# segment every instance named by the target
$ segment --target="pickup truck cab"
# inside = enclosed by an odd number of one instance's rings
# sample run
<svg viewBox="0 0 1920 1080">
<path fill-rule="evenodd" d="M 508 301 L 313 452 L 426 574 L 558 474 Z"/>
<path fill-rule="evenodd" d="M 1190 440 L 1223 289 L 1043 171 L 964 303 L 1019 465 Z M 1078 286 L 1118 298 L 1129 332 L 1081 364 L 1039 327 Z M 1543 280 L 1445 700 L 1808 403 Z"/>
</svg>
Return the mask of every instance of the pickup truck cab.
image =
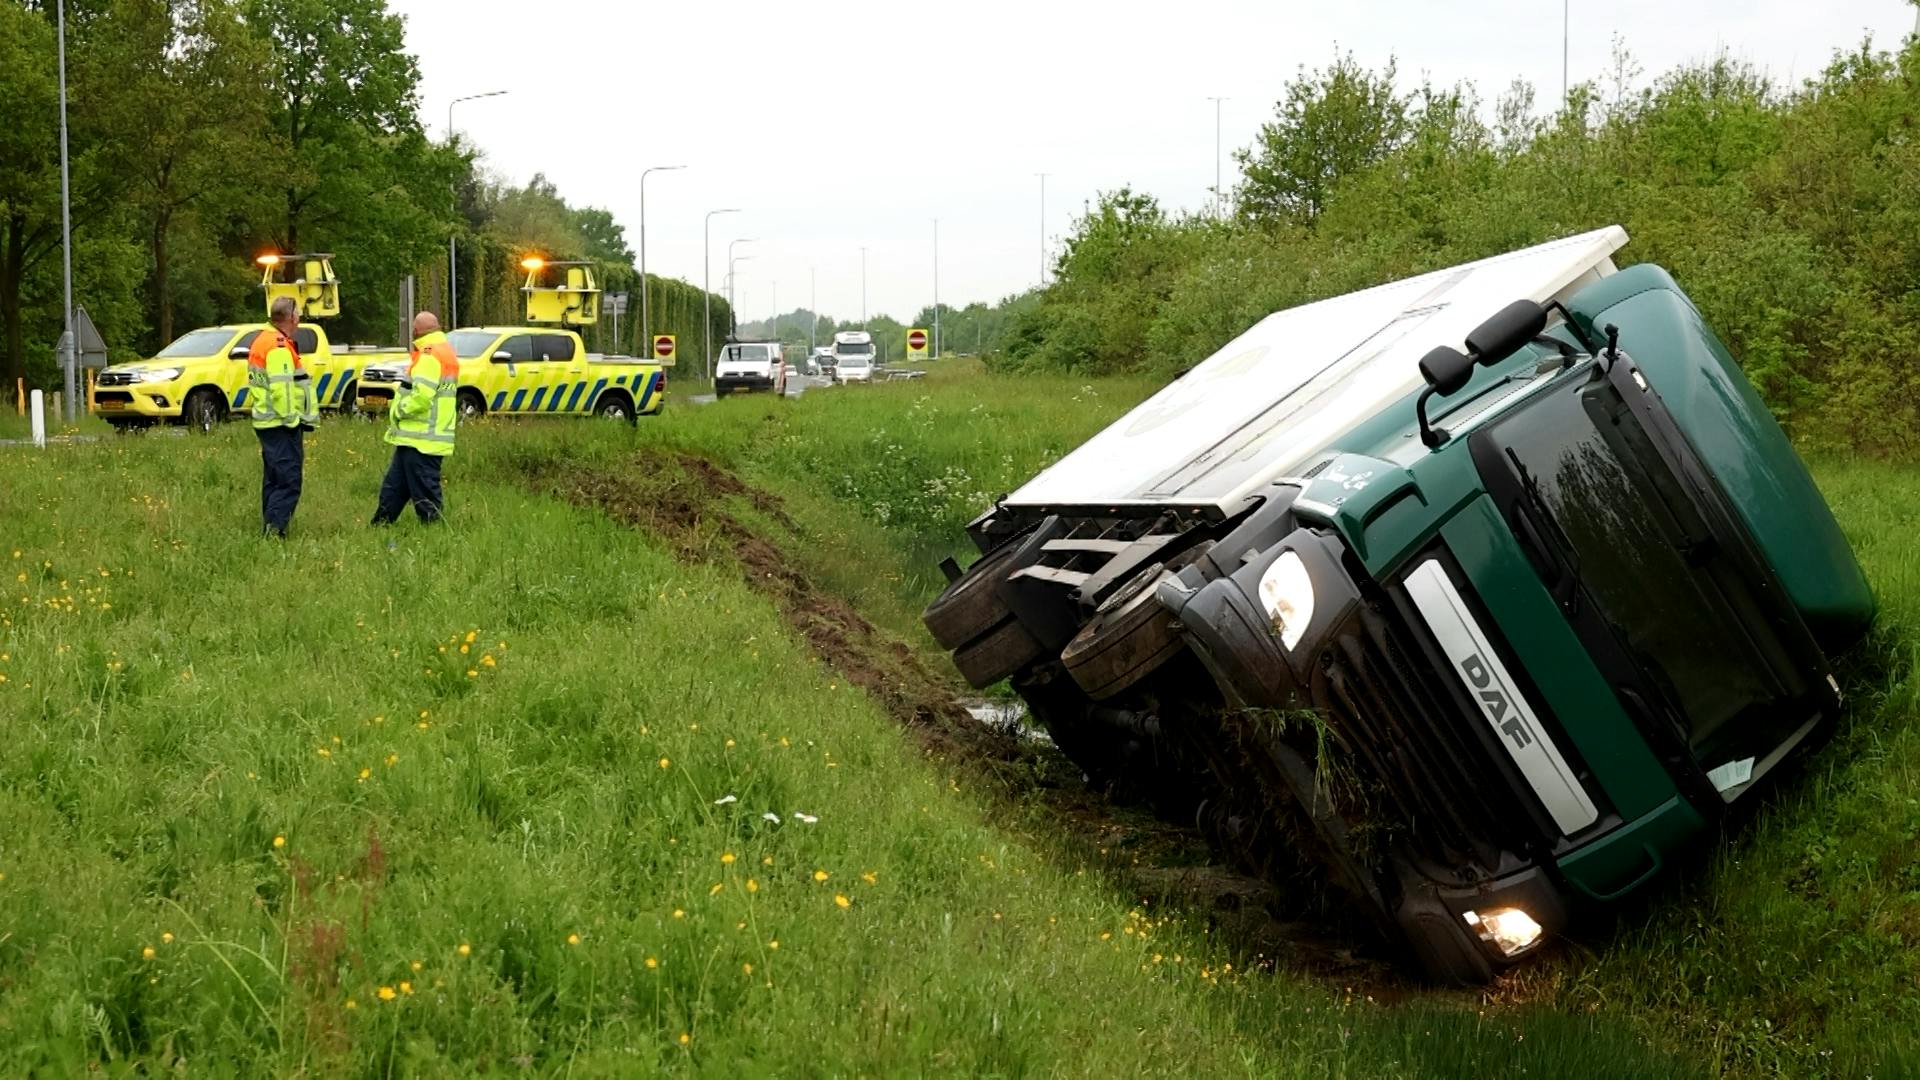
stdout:
<svg viewBox="0 0 1920 1080">
<path fill-rule="evenodd" d="M 619 420 L 661 413 L 666 401 L 666 371 L 659 363 L 634 357 L 589 354 L 577 333 L 566 329 L 537 327 L 475 327 L 458 329 L 446 336 L 461 364 L 457 401 L 463 420 L 488 415 L 600 415 Z M 404 354 L 366 368 L 359 382 L 359 407 L 366 412 L 385 412 L 410 366 L 410 355 Z"/>
<path fill-rule="evenodd" d="M 1634 893 L 1674 865 L 1723 816 L 1831 730 L 1842 704 L 1832 659 L 1864 637 L 1876 610 L 1867 582 L 1813 480 L 1739 367 L 1670 274 L 1649 263 L 1615 270 L 1625 231 L 1612 227 L 1271 315 L 995 505 L 969 528 L 983 556 L 926 610 L 925 624 L 976 686 L 1007 677 L 1090 776 L 1194 813 L 1220 849 L 1283 880 L 1307 862 L 1440 981 L 1477 983 L 1524 959 L 1582 915 Z"/>
<path fill-rule="evenodd" d="M 248 409 L 247 358 L 255 336 L 269 329 L 266 322 L 201 328 L 187 332 L 148 359 L 106 367 L 98 375 L 89 411 L 120 429 L 181 421 L 206 431 L 233 413 Z M 314 382 L 316 401 L 323 410 L 355 409 L 357 384 L 366 365 L 391 354 L 392 350 L 356 347 L 333 349 L 322 326 L 303 322 L 295 331 L 295 343 Z"/>
<path fill-rule="evenodd" d="M 715 369 L 715 392 L 718 397 L 735 392 L 770 391 L 784 396 L 787 385 L 787 374 L 782 343 L 775 341 L 728 341 L 720 350 Z"/>
</svg>

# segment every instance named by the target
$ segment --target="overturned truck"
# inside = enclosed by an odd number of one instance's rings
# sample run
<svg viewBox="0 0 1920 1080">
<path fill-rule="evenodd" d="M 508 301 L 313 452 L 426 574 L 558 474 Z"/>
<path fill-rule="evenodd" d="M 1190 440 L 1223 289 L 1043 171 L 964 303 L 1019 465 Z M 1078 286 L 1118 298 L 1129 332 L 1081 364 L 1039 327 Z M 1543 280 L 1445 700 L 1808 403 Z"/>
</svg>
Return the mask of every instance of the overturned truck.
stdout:
<svg viewBox="0 0 1920 1080">
<path fill-rule="evenodd" d="M 1437 980 L 1478 983 L 1524 958 L 1586 910 L 1631 894 L 1676 860 L 1713 820 L 1829 731 L 1842 704 L 1832 658 L 1864 637 L 1875 611 L 1866 579 L 1803 463 L 1721 342 L 1667 272 L 1652 264 L 1615 269 L 1624 230 L 1609 228 L 1273 314 L 994 506 L 968 527 L 981 554 L 924 613 L 925 625 L 976 687 L 1007 679 L 1090 779 L 1188 815 L 1230 856 L 1278 875 L 1303 855 Z"/>
</svg>

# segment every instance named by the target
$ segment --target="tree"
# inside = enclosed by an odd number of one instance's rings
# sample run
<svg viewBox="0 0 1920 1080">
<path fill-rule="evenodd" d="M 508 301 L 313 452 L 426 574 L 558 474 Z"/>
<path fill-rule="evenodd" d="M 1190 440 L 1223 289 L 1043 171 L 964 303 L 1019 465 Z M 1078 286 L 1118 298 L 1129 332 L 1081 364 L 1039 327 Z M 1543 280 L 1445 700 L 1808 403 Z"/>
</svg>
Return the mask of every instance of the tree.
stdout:
<svg viewBox="0 0 1920 1080">
<path fill-rule="evenodd" d="M 1394 89 L 1396 66 L 1392 59 L 1379 75 L 1360 67 L 1350 53 L 1339 56 L 1325 71 L 1303 72 L 1288 84 L 1285 97 L 1276 107 L 1276 120 L 1262 126 L 1253 146 L 1234 153 L 1245 176 L 1237 197 L 1242 215 L 1253 220 L 1285 218 L 1309 223 L 1318 217 L 1339 181 L 1378 162 L 1398 148 L 1410 134 L 1408 104 Z"/>
<path fill-rule="evenodd" d="M 571 210 L 572 222 L 582 241 L 581 256 L 606 265 L 632 265 L 636 256 L 625 240 L 623 227 L 616 222 L 610 212 L 601 208 L 589 207 Z"/>
</svg>

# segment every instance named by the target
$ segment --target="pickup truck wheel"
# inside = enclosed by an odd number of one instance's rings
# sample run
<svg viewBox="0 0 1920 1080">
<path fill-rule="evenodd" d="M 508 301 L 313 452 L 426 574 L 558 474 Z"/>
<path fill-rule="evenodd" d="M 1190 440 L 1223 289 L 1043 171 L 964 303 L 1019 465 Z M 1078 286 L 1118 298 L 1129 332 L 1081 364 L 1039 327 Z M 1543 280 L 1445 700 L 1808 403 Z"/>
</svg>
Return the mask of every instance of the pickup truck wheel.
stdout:
<svg viewBox="0 0 1920 1080">
<path fill-rule="evenodd" d="M 459 391 L 457 398 L 458 417 L 460 421 L 469 421 L 478 419 L 485 415 L 485 404 L 480 394 L 473 390 L 468 389 Z"/>
<path fill-rule="evenodd" d="M 954 652 L 952 661 L 973 688 L 983 689 L 1017 672 L 1031 663 L 1041 655 L 1043 648 L 1017 620 L 1009 615 L 1004 621 L 973 642 Z"/>
<path fill-rule="evenodd" d="M 962 577 L 951 583 L 923 612 L 922 620 L 934 640 L 947 650 L 957 649 L 987 633 L 1009 616 L 1010 610 L 999 595 L 997 588 L 1019 544 L 1010 540 L 974 562 Z"/>
<path fill-rule="evenodd" d="M 351 418 L 359 418 L 365 415 L 358 405 L 358 391 L 357 382 L 348 382 L 341 392 L 337 411 L 341 416 Z"/>
<path fill-rule="evenodd" d="M 182 411 L 183 421 L 192 428 L 205 433 L 211 432 L 225 417 L 227 409 L 218 392 L 210 389 L 198 389 L 188 395 Z"/>
<path fill-rule="evenodd" d="M 629 421 L 633 420 L 633 405 L 623 394 L 615 392 L 603 395 L 595 407 L 596 415 L 607 419 Z"/>
</svg>

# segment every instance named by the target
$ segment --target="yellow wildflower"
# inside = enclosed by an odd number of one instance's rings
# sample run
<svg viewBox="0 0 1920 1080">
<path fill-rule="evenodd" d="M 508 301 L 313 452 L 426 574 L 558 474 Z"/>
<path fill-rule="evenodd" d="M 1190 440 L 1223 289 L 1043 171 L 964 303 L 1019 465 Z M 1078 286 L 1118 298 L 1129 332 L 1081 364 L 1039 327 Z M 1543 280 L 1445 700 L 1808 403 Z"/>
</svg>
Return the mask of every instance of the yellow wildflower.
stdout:
<svg viewBox="0 0 1920 1080">
<path fill-rule="evenodd" d="M 866 871 L 861 876 L 863 881 L 870 885 L 877 884 L 877 874 L 872 871 Z"/>
<path fill-rule="evenodd" d="M 142 954 L 143 959 L 150 960 L 154 959 L 156 952 L 151 946 L 143 947 Z"/>
<path fill-rule="evenodd" d="M 580 942 L 580 936 L 576 933 L 570 933 L 566 939 L 568 946 L 577 946 Z"/>
<path fill-rule="evenodd" d="M 286 840 L 283 835 L 276 835 L 273 839 L 272 844 L 275 849 L 285 848 Z"/>
<path fill-rule="evenodd" d="M 401 993 L 411 995 L 413 991 L 410 981 L 401 981 L 398 985 Z"/>
<path fill-rule="evenodd" d="M 476 678 L 478 673 L 477 670 L 469 668 L 466 672 L 466 676 L 469 678 Z"/>
<path fill-rule="evenodd" d="M 482 666 L 491 668 L 496 666 L 496 660 L 489 654 L 483 656 L 480 662 Z"/>
<path fill-rule="evenodd" d="M 457 951 L 461 957 L 469 956 L 471 952 L 471 946 L 467 943 L 463 942 L 458 946 Z"/>
<path fill-rule="evenodd" d="M 709 896 L 716 895 L 724 890 L 724 883 L 715 883 L 710 889 Z"/>
<path fill-rule="evenodd" d="M 777 951 L 780 946 L 780 942 L 776 939 L 771 939 L 768 944 L 769 951 Z"/>
<path fill-rule="evenodd" d="M 746 975 L 751 975 L 753 972 L 753 966 L 750 962 L 743 964 L 743 970 Z"/>
<path fill-rule="evenodd" d="M 656 957 L 650 956 L 645 959 L 645 966 L 649 969 L 657 969 L 658 965 L 658 961 Z"/>
<path fill-rule="evenodd" d="M 388 755 L 385 761 L 386 766 L 391 767 L 397 764 L 398 758 L 397 752 Z"/>
<path fill-rule="evenodd" d="M 734 854 L 730 852 L 722 853 L 720 860 L 723 864 L 730 865 L 736 860 Z"/>
<path fill-rule="evenodd" d="M 746 881 L 745 886 L 748 892 L 753 893 L 758 891 L 759 887 L 755 879 L 750 878 Z"/>
<path fill-rule="evenodd" d="M 391 986 L 382 985 L 378 989 L 377 994 L 381 1001 L 393 1001 L 397 995 Z"/>
<path fill-rule="evenodd" d="M 813 879 L 817 882 L 824 882 L 828 880 L 830 876 L 828 872 L 823 869 L 816 869 L 813 873 Z"/>
<path fill-rule="evenodd" d="M 343 1007 L 348 1010 L 357 1010 L 357 1002 L 352 998 L 347 998 Z"/>
<path fill-rule="evenodd" d="M 850 907 L 850 901 L 848 897 L 843 894 L 836 894 L 835 898 L 835 902 L 838 907 L 844 909 Z"/>
<path fill-rule="evenodd" d="M 658 763 L 660 768 L 664 770 L 670 767 L 671 763 L 670 759 L 664 756 L 660 758 Z"/>
<path fill-rule="evenodd" d="M 685 912 L 683 909 L 677 908 L 672 912 L 672 917 L 676 919 L 684 918 Z"/>
<path fill-rule="evenodd" d="M 679 1043 L 682 1045 L 687 1045 L 690 1041 L 690 1034 L 683 1032 L 679 1035 Z"/>
<path fill-rule="evenodd" d="M 163 944 L 171 944 L 174 940 L 174 935 L 170 932 L 163 932 L 162 937 Z"/>
<path fill-rule="evenodd" d="M 417 973 L 421 971 L 423 966 L 423 962 L 418 960 L 411 962 L 411 970 Z"/>
</svg>

